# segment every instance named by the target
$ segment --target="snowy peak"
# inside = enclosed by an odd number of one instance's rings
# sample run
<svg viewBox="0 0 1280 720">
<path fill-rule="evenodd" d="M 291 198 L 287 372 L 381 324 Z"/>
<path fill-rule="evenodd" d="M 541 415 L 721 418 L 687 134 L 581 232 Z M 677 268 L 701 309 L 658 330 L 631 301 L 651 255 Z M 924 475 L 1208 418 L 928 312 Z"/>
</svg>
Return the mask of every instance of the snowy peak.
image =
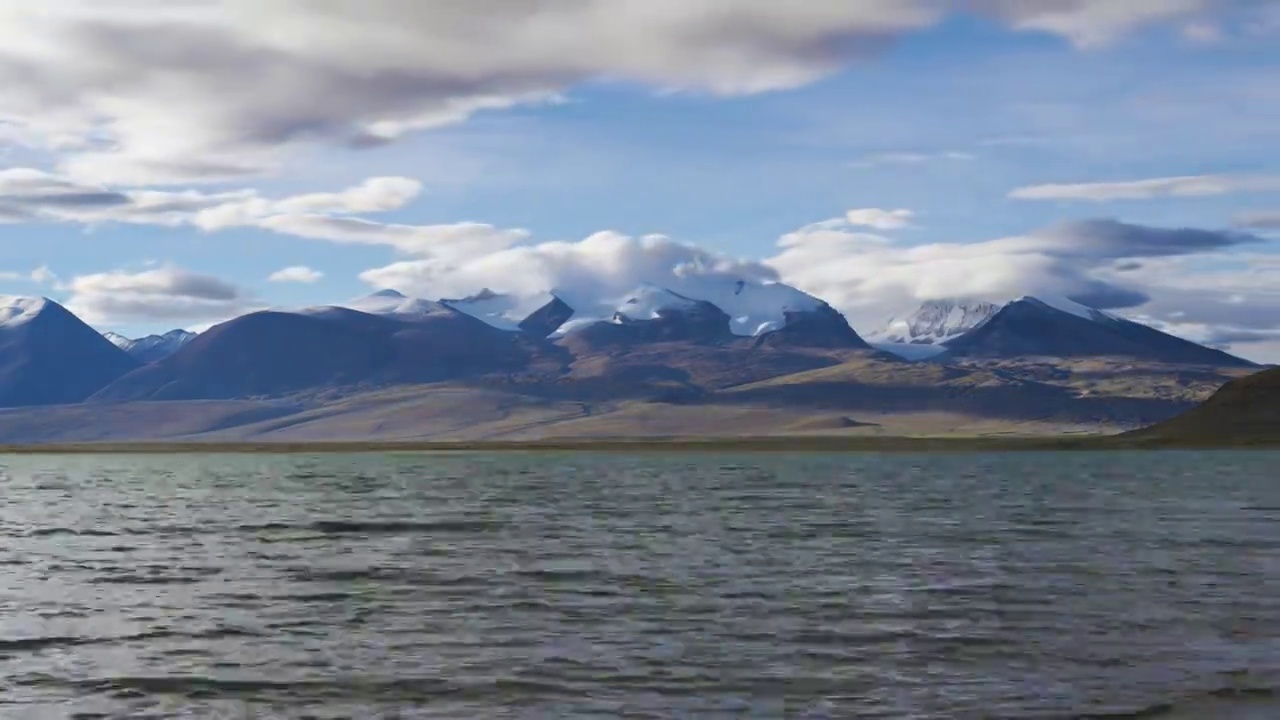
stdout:
<svg viewBox="0 0 1280 720">
<path fill-rule="evenodd" d="M 944 300 L 928 300 L 917 311 L 905 317 L 892 319 L 875 337 L 878 342 L 911 345 L 939 345 L 959 336 L 985 323 L 999 311 L 1001 306 L 994 303 L 982 301 Z"/>
<path fill-rule="evenodd" d="M 551 293 L 524 295 L 497 293 L 487 287 L 466 297 L 441 299 L 437 301 L 410 297 L 391 289 L 381 290 L 349 302 L 339 307 L 375 315 L 387 316 L 406 321 L 461 314 L 481 321 L 490 327 L 509 332 L 518 332 L 545 339 L 574 314 L 573 309 Z M 325 314 L 333 308 L 313 308 L 303 311 L 310 314 Z"/>
<path fill-rule="evenodd" d="M 1049 295 L 1042 295 L 1038 296 L 1024 296 L 1013 302 L 1027 304 L 1071 314 L 1084 319 L 1094 321 L 1112 321 L 1116 318 L 1095 308 L 1089 307 L 1064 297 L 1057 297 Z"/>
<path fill-rule="evenodd" d="M 650 284 L 644 284 L 634 290 L 617 303 L 614 309 L 612 320 L 616 323 L 657 319 L 666 313 L 693 310 L 700 303 L 692 299 L 666 289 Z"/>
<path fill-rule="evenodd" d="M 738 280 L 731 283 L 709 283 L 703 294 L 688 293 L 693 297 L 708 301 L 725 311 L 731 317 L 731 328 L 736 335 L 754 337 L 782 329 L 788 322 L 788 317 L 818 311 L 827 304 L 815 297 L 786 284 L 771 281 L 757 282 Z"/>
<path fill-rule="evenodd" d="M 53 308 L 63 309 L 56 302 L 44 297 L 0 296 L 0 327 L 11 327 L 25 324 L 48 312 Z"/>
<path fill-rule="evenodd" d="M 163 334 L 146 336 L 142 338 L 132 339 L 113 332 L 102 333 L 104 337 L 115 345 L 143 363 L 150 363 L 171 355 L 196 337 L 196 333 L 180 329 L 175 329 Z"/>
<path fill-rule="evenodd" d="M 446 308 L 442 304 L 426 300 L 408 297 L 395 290 L 385 289 L 354 300 L 342 306 L 354 310 L 370 314 L 394 316 L 404 319 L 420 318 L 445 312 Z"/>
<path fill-rule="evenodd" d="M 777 282 L 722 278 L 693 277 L 681 279 L 673 289 L 645 283 L 617 300 L 601 303 L 588 298 L 573 298 L 579 313 L 559 330 L 557 336 L 577 332 L 599 322 L 615 324 L 673 318 L 681 314 L 691 321 L 679 332 L 665 332 L 662 337 L 669 339 L 698 327 L 706 339 L 754 338 L 762 342 L 838 348 L 867 347 L 841 315 L 824 302 L 793 287 Z"/>
<path fill-rule="evenodd" d="M 967 332 L 944 342 L 949 356 L 1006 359 L 1036 357 L 1071 358 L 1100 357 L 1121 357 L 1165 363 L 1223 366 L 1248 366 L 1248 362 L 1228 354 L 1101 311 L 1064 298 L 1040 295 L 1024 297 L 1004 305 L 990 319 Z"/>
<path fill-rule="evenodd" d="M 554 332 L 574 311 L 550 293 L 542 293 L 526 296 L 493 292 L 489 287 L 461 299 L 442 299 L 439 304 L 478 319 L 493 327 L 510 332 L 521 332 L 544 337 Z"/>
<path fill-rule="evenodd" d="M 0 407 L 9 407 L 77 403 L 139 365 L 136 361 L 58 303 L 48 299 L 4 296 L 0 298 L 0 373 Z"/>
</svg>

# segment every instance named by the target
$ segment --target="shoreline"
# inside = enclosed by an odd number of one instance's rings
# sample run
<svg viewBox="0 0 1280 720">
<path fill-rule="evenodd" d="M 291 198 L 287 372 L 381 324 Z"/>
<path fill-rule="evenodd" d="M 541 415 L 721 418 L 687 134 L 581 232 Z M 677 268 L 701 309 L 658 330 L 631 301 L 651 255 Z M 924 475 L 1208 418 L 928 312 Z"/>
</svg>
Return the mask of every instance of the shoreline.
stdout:
<svg viewBox="0 0 1280 720">
<path fill-rule="evenodd" d="M 147 454 L 329 454 L 540 452 L 751 452 L 847 452 L 851 453 L 1097 451 L 1186 450 L 1280 450 L 1280 439 L 1242 438 L 1231 440 L 1186 440 L 1122 434 L 1109 436 L 945 437 L 913 437 L 909 436 L 860 438 L 820 436 L 777 436 L 726 438 L 668 438 L 502 441 L 327 441 L 305 442 L 216 442 L 146 441 L 65 443 L 0 445 L 0 455 Z"/>
</svg>

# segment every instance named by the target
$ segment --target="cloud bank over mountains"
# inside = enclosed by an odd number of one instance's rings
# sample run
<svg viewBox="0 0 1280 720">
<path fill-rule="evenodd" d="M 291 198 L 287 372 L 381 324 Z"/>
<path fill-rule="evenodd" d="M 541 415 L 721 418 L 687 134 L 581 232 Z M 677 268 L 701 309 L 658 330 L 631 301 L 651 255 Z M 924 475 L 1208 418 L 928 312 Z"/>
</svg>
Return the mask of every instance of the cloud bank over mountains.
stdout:
<svg viewBox="0 0 1280 720">
<path fill-rule="evenodd" d="M 1066 296 L 1095 307 L 1114 310 L 1154 309 L 1181 297 L 1188 305 L 1149 322 L 1199 339 L 1232 338 L 1235 343 L 1268 338 L 1280 328 L 1280 273 L 1274 286 L 1258 286 L 1247 294 L 1199 287 L 1193 299 L 1181 285 L 1192 268 L 1152 265 L 1152 260 L 1211 256 L 1266 240 L 1244 229 L 1161 228 L 1104 219 L 1061 222 L 1020 235 L 983 241 L 911 244 L 883 233 L 909 232 L 917 217 L 910 209 L 859 208 L 779 237 L 775 254 L 759 259 L 738 258 L 659 234 L 636 236 L 605 230 L 577 240 L 539 240 L 528 230 L 475 222 L 423 225 L 382 222 L 370 216 L 402 209 L 420 198 L 421 183 L 406 177 L 374 177 L 346 189 L 270 198 L 250 189 L 211 193 L 197 191 L 118 190 L 32 169 L 0 170 L 6 216 L 14 222 L 120 223 L 188 228 L 205 234 L 246 227 L 322 242 L 386 247 L 404 258 L 358 272 L 367 284 L 432 299 L 469 296 L 483 288 L 531 299 L 553 291 L 585 308 L 611 302 L 647 282 L 697 297 L 709 283 L 730 283 L 738 279 L 786 282 L 825 300 L 849 316 L 855 327 L 872 327 L 922 301 L 955 298 L 1004 301 L 1024 295 Z M 234 284 L 180 268 L 166 267 L 139 272 L 115 271 L 76 277 L 60 287 L 71 294 L 67 305 L 92 323 L 127 320 L 204 321 L 221 319 L 260 305 Z M 324 275 L 302 265 L 284 268 L 269 276 L 272 282 L 310 284 Z M 1241 226 L 1268 228 L 1267 217 L 1253 217 Z M 1239 288 L 1239 281 L 1228 281 L 1219 288 Z"/>
<path fill-rule="evenodd" d="M 106 222 L 183 226 L 209 234 L 245 226 L 322 242 L 384 246 L 405 258 L 358 273 L 368 285 L 432 299 L 469 296 L 483 288 L 531 299 L 552 291 L 585 307 L 620 298 L 646 282 L 698 297 L 710 283 L 723 284 L 741 279 L 786 282 L 827 301 L 864 329 L 923 301 L 956 298 L 1004 301 L 1024 295 L 1063 296 L 1103 309 L 1128 310 L 1190 297 L 1185 286 L 1191 267 L 1153 266 L 1153 260 L 1205 257 L 1266 241 L 1249 231 L 1154 227 L 1108 219 L 1062 222 L 1015 236 L 976 242 L 909 244 L 881 232 L 908 231 L 916 216 L 910 209 L 855 208 L 839 218 L 815 223 L 780 237 L 774 255 L 759 259 L 740 258 L 657 234 L 637 236 L 605 230 L 577 240 L 537 240 L 529 230 L 473 222 L 427 225 L 388 223 L 366 217 L 403 208 L 417 199 L 422 185 L 403 177 L 374 177 L 347 189 L 271 199 L 249 189 L 218 193 L 114 190 L 32 170 L 0 171 L 0 184 L 9 190 L 9 204 L 29 219 L 92 224 Z M 255 307 L 245 290 L 215 278 L 171 266 L 135 273 L 120 271 L 77 277 L 63 286 L 72 295 L 67 305 L 93 323 L 124 319 L 214 320 Z M 1188 329 L 1199 337 L 1271 337 L 1280 309 L 1280 272 L 1275 286 L 1257 286 L 1247 296 L 1201 287 L 1176 320 L 1154 320 L 1171 330 Z M 271 275 L 273 282 L 314 283 L 324 275 L 306 266 L 292 266 Z M 1233 324 L 1224 324 L 1221 309 L 1230 309 Z M 1246 304 L 1257 309 L 1242 319 L 1241 307 Z"/>
</svg>

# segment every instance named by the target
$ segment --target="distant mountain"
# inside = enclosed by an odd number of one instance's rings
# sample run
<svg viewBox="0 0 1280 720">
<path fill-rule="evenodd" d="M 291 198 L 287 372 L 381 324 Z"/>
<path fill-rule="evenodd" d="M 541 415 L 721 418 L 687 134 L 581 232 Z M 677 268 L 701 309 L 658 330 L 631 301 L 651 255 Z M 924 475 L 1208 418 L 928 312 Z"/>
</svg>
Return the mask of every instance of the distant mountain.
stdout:
<svg viewBox="0 0 1280 720">
<path fill-rule="evenodd" d="M 415 301 L 401 304 L 397 312 L 380 315 L 339 307 L 314 308 L 297 312 L 262 311 L 239 317 L 207 330 L 173 354 L 126 375 L 94 396 L 95 401 L 220 399 L 281 396 L 309 390 L 422 383 L 492 374 L 518 373 L 528 368 L 543 349 L 523 335 L 501 331 L 475 318 L 436 303 Z"/>
<path fill-rule="evenodd" d="M 1000 310 L 1001 306 L 992 302 L 955 300 L 932 300 L 926 302 L 911 315 L 890 320 L 886 327 L 872 336 L 873 342 L 900 344 L 939 345 L 966 333 L 988 321 Z"/>
<path fill-rule="evenodd" d="M 486 287 L 479 292 L 465 298 L 440 300 L 441 304 L 479 319 L 496 328 L 514 332 L 522 332 L 535 337 L 545 338 L 551 335 L 573 316 L 575 310 L 550 292 L 527 297 L 496 293 Z"/>
<path fill-rule="evenodd" d="M 351 308 L 372 314 L 397 316 L 403 320 L 439 314 L 446 309 L 471 316 L 497 329 L 512 332 L 520 332 L 534 337 L 545 338 L 558 330 L 574 313 L 573 308 L 549 292 L 527 297 L 496 293 L 486 288 L 468 297 L 435 301 L 411 298 L 393 289 L 384 289 L 348 304 Z"/>
<path fill-rule="evenodd" d="M 668 342 L 683 342 L 701 344 L 718 344 L 733 341 L 738 337 L 730 330 L 731 319 L 726 312 L 710 302 L 692 299 L 654 285 L 642 285 L 617 304 L 609 321 L 590 322 L 578 327 L 567 334 L 563 343 L 580 351 L 610 347 L 619 347 Z"/>
<path fill-rule="evenodd" d="M 691 292 L 683 288 L 676 290 L 645 284 L 606 309 L 596 308 L 578 314 L 560 330 L 563 335 L 581 333 L 595 325 L 606 324 L 615 325 L 632 324 L 628 331 L 598 329 L 589 330 L 598 338 L 629 338 L 627 342 L 681 341 L 727 342 L 737 338 L 752 338 L 755 345 L 845 349 L 866 349 L 870 348 L 848 324 L 844 317 L 824 302 L 795 288 L 777 282 L 750 282 L 740 280 L 690 283 Z"/>
<path fill-rule="evenodd" d="M 80 402 L 138 366 L 139 362 L 98 333 L 57 303 L 46 298 L 0 297 L 0 407 L 11 407 L 73 403 Z"/>
<path fill-rule="evenodd" d="M 152 335 L 136 339 L 131 339 L 113 332 L 104 333 L 105 338 L 144 364 L 156 361 L 171 354 L 196 337 L 196 333 L 192 333 L 181 329 L 176 329 L 160 335 Z"/>
<path fill-rule="evenodd" d="M 1240 358 L 1068 300 L 1025 297 L 1003 306 L 987 320 L 961 335 L 944 342 L 948 356 L 957 358 L 1082 357 L 1121 357 L 1160 362 L 1200 365 L 1245 367 L 1253 364 Z"/>
<path fill-rule="evenodd" d="M 1280 369 L 1269 369 L 1228 383 L 1201 405 L 1183 414 L 1148 428 L 1127 434 L 1121 438 L 1136 440 L 1191 445 L 1280 445 Z"/>
</svg>

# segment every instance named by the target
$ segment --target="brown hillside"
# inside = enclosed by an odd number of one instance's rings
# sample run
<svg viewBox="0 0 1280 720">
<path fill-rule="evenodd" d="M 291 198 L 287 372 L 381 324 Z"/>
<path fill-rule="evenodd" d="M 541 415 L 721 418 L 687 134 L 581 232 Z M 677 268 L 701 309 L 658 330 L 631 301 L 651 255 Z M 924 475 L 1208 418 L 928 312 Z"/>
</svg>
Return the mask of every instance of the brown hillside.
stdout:
<svg viewBox="0 0 1280 720">
<path fill-rule="evenodd" d="M 1201 405 L 1179 416 L 1146 429 L 1128 434 L 1128 438 L 1159 442 L 1254 445 L 1259 444 L 1280 444 L 1280 368 L 1265 371 L 1229 382 Z"/>
</svg>

